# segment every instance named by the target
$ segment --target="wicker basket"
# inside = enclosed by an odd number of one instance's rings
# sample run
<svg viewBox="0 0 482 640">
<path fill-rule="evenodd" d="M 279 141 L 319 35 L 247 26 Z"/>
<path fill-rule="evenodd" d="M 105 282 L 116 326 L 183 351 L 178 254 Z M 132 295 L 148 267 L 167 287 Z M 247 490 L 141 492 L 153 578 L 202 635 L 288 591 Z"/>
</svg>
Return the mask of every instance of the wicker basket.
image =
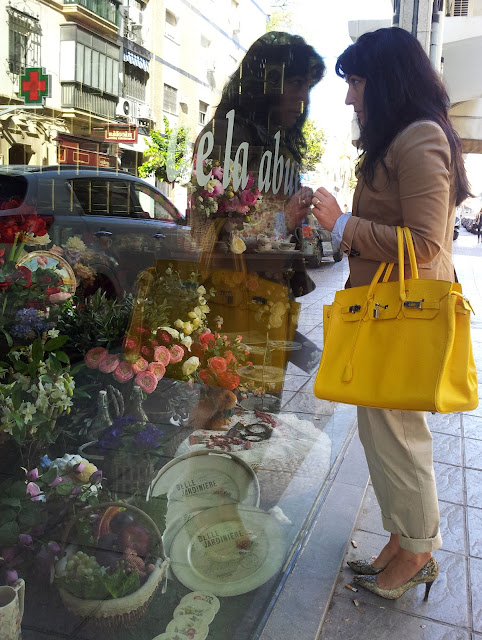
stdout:
<svg viewBox="0 0 482 640">
<path fill-rule="evenodd" d="M 101 509 L 116 506 L 125 508 L 133 512 L 147 523 L 151 531 L 156 535 L 159 551 L 159 557 L 155 563 L 155 568 L 141 587 L 131 594 L 120 598 L 100 600 L 82 599 L 59 587 L 60 596 L 67 609 L 74 615 L 104 628 L 118 629 L 132 626 L 140 619 L 147 609 L 162 580 L 166 577 L 169 561 L 165 556 L 161 533 L 152 519 L 142 510 L 123 502 L 108 502 L 84 509 L 69 522 L 64 533 L 61 545 L 62 552 L 64 552 L 70 531 L 79 518 Z"/>
</svg>

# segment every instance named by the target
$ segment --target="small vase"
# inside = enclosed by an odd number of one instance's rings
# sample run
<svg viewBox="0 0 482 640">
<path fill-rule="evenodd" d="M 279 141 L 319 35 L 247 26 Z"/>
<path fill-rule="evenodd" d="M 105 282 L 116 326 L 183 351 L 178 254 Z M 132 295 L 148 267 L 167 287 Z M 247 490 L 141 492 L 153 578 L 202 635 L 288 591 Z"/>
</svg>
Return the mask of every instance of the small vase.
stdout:
<svg viewBox="0 0 482 640">
<path fill-rule="evenodd" d="M 128 400 L 125 407 L 124 414 L 126 416 L 131 416 L 137 420 L 135 421 L 144 423 L 148 422 L 148 417 L 144 410 L 142 405 L 143 401 L 143 395 L 140 386 L 134 384 L 132 391 Z"/>
<path fill-rule="evenodd" d="M 90 429 L 92 437 L 97 437 L 108 427 L 112 425 L 112 421 L 110 417 L 108 403 L 107 392 L 104 390 L 100 390 L 98 395 L 97 404 L 97 412 Z"/>
</svg>

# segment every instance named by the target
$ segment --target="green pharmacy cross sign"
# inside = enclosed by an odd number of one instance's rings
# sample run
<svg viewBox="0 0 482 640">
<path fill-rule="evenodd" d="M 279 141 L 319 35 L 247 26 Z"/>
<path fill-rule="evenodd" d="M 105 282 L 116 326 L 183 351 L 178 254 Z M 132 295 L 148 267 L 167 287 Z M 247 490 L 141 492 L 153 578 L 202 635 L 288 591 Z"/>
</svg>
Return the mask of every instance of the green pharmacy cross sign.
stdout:
<svg viewBox="0 0 482 640">
<path fill-rule="evenodd" d="M 25 68 L 24 74 L 19 77 L 19 95 L 24 98 L 25 104 L 38 104 L 40 105 L 44 103 L 44 98 L 50 96 L 51 76 L 46 74 L 44 69 L 40 67 L 34 67 L 30 68 Z"/>
</svg>

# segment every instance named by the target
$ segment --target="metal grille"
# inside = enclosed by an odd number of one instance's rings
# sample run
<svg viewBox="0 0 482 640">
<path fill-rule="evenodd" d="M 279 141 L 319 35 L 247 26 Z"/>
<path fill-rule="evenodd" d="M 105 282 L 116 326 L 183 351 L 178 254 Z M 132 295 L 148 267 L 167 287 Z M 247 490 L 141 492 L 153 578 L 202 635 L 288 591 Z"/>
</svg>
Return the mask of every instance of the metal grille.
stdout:
<svg viewBox="0 0 482 640">
<path fill-rule="evenodd" d="M 21 75 L 26 67 L 34 67 L 41 66 L 40 53 L 41 29 L 38 19 L 31 15 L 7 6 L 9 27 L 9 56 L 8 60 L 9 70 L 12 74 Z"/>
<path fill-rule="evenodd" d="M 177 89 L 166 84 L 164 84 L 163 109 L 173 114 L 177 114 Z"/>
<path fill-rule="evenodd" d="M 454 0 L 453 9 L 453 16 L 468 16 L 469 4 L 469 0 Z"/>
</svg>

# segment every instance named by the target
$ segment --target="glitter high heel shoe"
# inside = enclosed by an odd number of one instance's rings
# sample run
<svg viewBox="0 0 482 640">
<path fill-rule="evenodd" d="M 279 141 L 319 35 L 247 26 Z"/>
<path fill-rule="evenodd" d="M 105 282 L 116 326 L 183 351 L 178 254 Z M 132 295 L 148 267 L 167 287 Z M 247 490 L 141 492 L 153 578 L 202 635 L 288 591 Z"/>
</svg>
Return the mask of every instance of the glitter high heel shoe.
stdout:
<svg viewBox="0 0 482 640">
<path fill-rule="evenodd" d="M 372 592 L 386 599 L 397 599 L 402 595 L 410 588 L 419 584 L 426 584 L 424 602 L 428 599 L 429 592 L 434 581 L 438 577 L 439 571 L 437 561 L 432 557 L 412 578 L 398 588 L 392 589 L 383 589 L 379 587 L 376 581 L 376 575 L 369 575 L 363 576 L 359 575 L 354 577 L 354 582 Z"/>
<path fill-rule="evenodd" d="M 371 560 L 354 560 L 352 561 L 347 561 L 347 565 L 357 574 L 362 575 L 376 575 L 383 571 L 384 568 L 376 568 L 372 566 Z"/>
</svg>

